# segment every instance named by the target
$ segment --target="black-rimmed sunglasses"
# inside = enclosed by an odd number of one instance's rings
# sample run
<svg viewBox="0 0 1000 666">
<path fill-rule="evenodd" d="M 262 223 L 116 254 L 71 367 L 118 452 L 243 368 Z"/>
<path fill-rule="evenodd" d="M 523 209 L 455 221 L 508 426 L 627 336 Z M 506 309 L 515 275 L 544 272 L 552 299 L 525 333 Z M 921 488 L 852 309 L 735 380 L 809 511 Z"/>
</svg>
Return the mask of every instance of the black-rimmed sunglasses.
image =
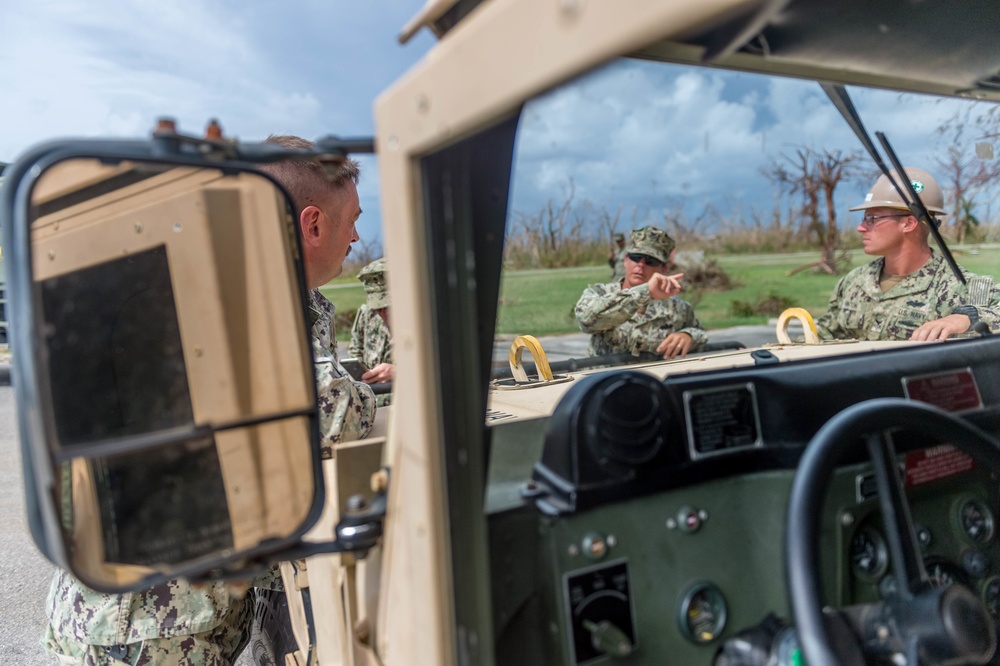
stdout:
<svg viewBox="0 0 1000 666">
<path fill-rule="evenodd" d="M 645 262 L 648 267 L 657 268 L 664 265 L 666 263 L 643 254 L 634 253 L 630 253 L 626 255 L 630 260 L 636 263 Z"/>
</svg>

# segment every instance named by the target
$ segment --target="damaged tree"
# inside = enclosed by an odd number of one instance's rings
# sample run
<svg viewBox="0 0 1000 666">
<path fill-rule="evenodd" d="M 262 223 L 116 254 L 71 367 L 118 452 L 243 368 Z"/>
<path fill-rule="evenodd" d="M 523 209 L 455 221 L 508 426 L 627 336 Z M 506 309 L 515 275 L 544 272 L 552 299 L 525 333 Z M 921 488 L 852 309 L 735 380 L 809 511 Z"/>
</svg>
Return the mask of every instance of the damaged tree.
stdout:
<svg viewBox="0 0 1000 666">
<path fill-rule="evenodd" d="M 831 274 L 839 274 L 847 258 L 838 255 L 840 240 L 834 196 L 837 185 L 858 175 L 861 154 L 857 151 L 848 152 L 824 150 L 820 153 L 807 146 L 797 149 L 794 157 L 782 154 L 781 160 L 776 160 L 763 169 L 764 176 L 777 186 L 782 194 L 801 195 L 803 200 L 800 212 L 803 227 L 816 237 L 821 251 L 820 260 L 798 267 L 789 273 L 793 274 L 811 268 Z M 821 216 L 821 197 L 825 215 Z"/>
</svg>

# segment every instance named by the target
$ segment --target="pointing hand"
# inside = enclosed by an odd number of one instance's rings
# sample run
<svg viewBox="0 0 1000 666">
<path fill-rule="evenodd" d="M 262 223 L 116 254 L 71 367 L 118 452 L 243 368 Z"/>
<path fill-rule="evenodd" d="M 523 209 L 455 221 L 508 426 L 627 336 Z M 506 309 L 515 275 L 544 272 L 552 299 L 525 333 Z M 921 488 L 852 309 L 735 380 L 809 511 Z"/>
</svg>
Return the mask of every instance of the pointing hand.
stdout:
<svg viewBox="0 0 1000 666">
<path fill-rule="evenodd" d="M 669 275 L 658 273 L 654 273 L 647 283 L 651 297 L 655 300 L 662 300 L 673 296 L 681 292 L 682 288 L 680 281 L 684 274 L 680 273 Z"/>
</svg>

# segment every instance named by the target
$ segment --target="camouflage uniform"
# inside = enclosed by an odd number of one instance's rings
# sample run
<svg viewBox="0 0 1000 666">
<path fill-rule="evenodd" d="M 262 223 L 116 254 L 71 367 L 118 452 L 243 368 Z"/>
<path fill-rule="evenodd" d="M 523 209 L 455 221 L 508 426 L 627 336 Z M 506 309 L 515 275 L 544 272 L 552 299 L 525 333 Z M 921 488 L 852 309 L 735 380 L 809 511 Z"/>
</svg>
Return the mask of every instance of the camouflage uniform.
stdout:
<svg viewBox="0 0 1000 666">
<path fill-rule="evenodd" d="M 373 310 L 366 304 L 362 304 L 357 313 L 352 329 L 349 351 L 350 355 L 363 361 L 366 367 L 371 368 L 382 363 L 392 363 L 392 344 L 391 333 L 377 310 Z"/>
<path fill-rule="evenodd" d="M 382 363 L 392 364 L 392 343 L 391 332 L 378 311 L 389 306 L 387 287 L 385 278 L 386 270 L 384 257 L 365 266 L 357 276 L 363 283 L 366 293 L 366 302 L 359 308 L 352 327 L 349 356 L 360 359 L 369 370 Z M 391 405 L 391 394 L 377 395 L 377 406 Z"/>
<path fill-rule="evenodd" d="M 575 315 L 582 331 L 591 334 L 588 353 L 592 357 L 628 351 L 635 356 L 642 352 L 656 353 L 656 348 L 670 333 L 685 332 L 692 338 L 691 351 L 697 350 L 707 342 L 707 336 L 689 303 L 676 296 L 661 300 L 653 300 L 647 284 L 622 289 L 622 279 L 606 284 L 589 285 L 576 304 Z M 664 229 L 649 226 L 631 231 L 629 244 L 621 249 L 623 265 L 625 254 L 638 254 L 666 265 L 670 264 L 675 242 Z"/>
<path fill-rule="evenodd" d="M 951 314 L 955 307 L 962 305 L 975 305 L 981 319 L 995 332 L 1000 321 L 1000 292 L 992 279 L 964 272 L 969 286 L 963 286 L 956 278 L 942 257 L 932 251 L 932 257 L 917 271 L 905 277 L 886 293 L 882 293 L 879 283 L 885 260 L 880 258 L 866 265 L 855 268 L 839 281 L 830 300 L 828 312 L 815 322 L 819 339 L 905 340 L 909 338 L 916 328 L 925 323 Z"/>
<path fill-rule="evenodd" d="M 349 351 L 350 356 L 361 360 L 367 368 L 371 369 L 382 363 L 392 363 L 392 343 L 390 331 L 377 310 L 370 309 L 367 304 L 362 304 L 358 311 L 352 327 Z M 392 398 L 391 394 L 381 394 L 376 396 L 376 406 L 381 407 L 391 404 Z"/>
<path fill-rule="evenodd" d="M 333 458 L 334 444 L 363 438 L 370 432 L 373 425 L 376 407 L 374 395 L 370 387 L 361 382 L 355 381 L 339 363 L 334 325 L 335 307 L 316 289 L 309 292 L 313 350 L 315 358 L 315 369 L 320 415 L 320 428 L 323 459 Z"/>
<path fill-rule="evenodd" d="M 249 597 L 235 597 L 224 583 L 217 583 L 195 586 L 180 580 L 170 581 L 141 592 L 122 594 L 105 594 L 91 590 L 66 571 L 58 570 L 52 582 L 46 604 L 50 623 L 43 641 L 47 650 L 56 656 L 59 664 L 87 666 L 138 664 L 205 666 L 222 666 L 233 663 L 248 641 L 253 610 Z"/>
<path fill-rule="evenodd" d="M 684 332 L 692 337 L 692 351 L 696 351 L 707 342 L 707 335 L 695 315 L 691 304 L 676 296 L 661 300 L 653 300 L 646 284 L 622 290 L 621 282 L 589 285 L 575 306 L 575 315 L 582 331 L 591 334 L 588 353 L 591 357 L 627 351 L 635 355 L 645 351 L 655 353 L 657 347 L 667 335 L 673 332 Z"/>
</svg>

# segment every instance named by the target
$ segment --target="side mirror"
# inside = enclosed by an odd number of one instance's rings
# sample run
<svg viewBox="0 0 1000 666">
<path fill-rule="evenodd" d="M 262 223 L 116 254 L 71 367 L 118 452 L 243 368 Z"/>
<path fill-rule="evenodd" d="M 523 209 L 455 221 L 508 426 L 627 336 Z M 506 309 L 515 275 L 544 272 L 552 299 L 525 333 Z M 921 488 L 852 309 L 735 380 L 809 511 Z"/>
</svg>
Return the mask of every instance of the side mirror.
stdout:
<svg viewBox="0 0 1000 666">
<path fill-rule="evenodd" d="M 317 405 L 297 228 L 289 198 L 274 182 L 244 163 L 207 164 L 189 158 L 156 156 L 154 145 L 140 142 L 76 142 L 34 151 L 8 170 L 3 192 L 4 240 L 10 307 L 12 377 L 17 399 L 31 532 L 43 554 L 97 590 L 117 591 L 151 585 L 170 578 L 249 573 L 296 550 L 304 533 L 319 517 L 323 496 L 318 438 Z"/>
</svg>

